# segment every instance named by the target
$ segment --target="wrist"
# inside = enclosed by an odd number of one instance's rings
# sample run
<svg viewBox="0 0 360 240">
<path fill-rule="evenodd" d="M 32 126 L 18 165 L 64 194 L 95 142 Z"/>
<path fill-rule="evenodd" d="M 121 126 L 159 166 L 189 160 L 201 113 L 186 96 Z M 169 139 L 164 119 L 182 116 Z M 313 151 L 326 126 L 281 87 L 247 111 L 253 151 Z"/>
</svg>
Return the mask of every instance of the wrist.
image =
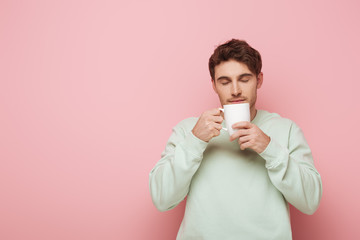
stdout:
<svg viewBox="0 0 360 240">
<path fill-rule="evenodd" d="M 259 154 L 264 152 L 268 147 L 271 141 L 271 138 L 270 137 L 266 135 L 266 141 L 262 149 L 258 152 Z"/>
</svg>

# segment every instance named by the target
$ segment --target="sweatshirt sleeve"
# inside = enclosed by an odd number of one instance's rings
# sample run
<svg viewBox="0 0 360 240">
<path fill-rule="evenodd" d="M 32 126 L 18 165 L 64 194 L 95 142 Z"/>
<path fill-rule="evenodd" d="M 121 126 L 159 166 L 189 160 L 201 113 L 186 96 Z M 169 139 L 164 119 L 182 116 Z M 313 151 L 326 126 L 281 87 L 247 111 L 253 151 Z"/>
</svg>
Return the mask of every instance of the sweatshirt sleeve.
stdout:
<svg viewBox="0 0 360 240">
<path fill-rule="evenodd" d="M 185 198 L 188 193 L 190 184 L 193 176 L 196 172 L 202 160 L 204 151 L 208 143 L 194 136 L 191 131 L 186 132 L 179 124 L 172 129 L 172 133 L 166 144 L 165 150 L 161 153 L 161 158 L 149 174 L 149 183 L 150 191 L 153 203 L 159 211 L 166 211 L 174 208 Z"/>
<path fill-rule="evenodd" d="M 320 175 L 315 168 L 311 151 L 309 147 L 302 131 L 293 121 L 289 131 L 288 147 L 281 146 L 275 139 L 270 136 L 271 139 L 269 144 L 265 150 L 261 153 L 259 155 L 264 158 L 266 162 L 265 166 L 268 170 L 269 177 L 274 185 L 283 195 L 287 201 L 303 213 L 310 215 L 316 211 L 319 205 L 322 194 L 322 183 Z"/>
</svg>

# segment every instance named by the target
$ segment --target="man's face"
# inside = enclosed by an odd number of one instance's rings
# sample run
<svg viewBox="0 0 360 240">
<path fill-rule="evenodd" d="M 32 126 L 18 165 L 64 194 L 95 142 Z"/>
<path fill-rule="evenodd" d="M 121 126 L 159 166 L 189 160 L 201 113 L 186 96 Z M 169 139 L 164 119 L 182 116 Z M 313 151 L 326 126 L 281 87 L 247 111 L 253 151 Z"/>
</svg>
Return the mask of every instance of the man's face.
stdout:
<svg viewBox="0 0 360 240">
<path fill-rule="evenodd" d="M 249 103 L 251 113 L 255 112 L 255 105 L 257 97 L 257 89 L 261 87 L 263 80 L 263 73 L 261 73 L 257 76 L 249 70 L 246 64 L 239 62 L 235 60 L 227 60 L 229 61 L 221 62 L 219 65 L 215 66 L 215 78 L 212 82 L 213 88 L 218 95 L 222 106 L 228 104 L 244 103 L 245 102 Z"/>
</svg>

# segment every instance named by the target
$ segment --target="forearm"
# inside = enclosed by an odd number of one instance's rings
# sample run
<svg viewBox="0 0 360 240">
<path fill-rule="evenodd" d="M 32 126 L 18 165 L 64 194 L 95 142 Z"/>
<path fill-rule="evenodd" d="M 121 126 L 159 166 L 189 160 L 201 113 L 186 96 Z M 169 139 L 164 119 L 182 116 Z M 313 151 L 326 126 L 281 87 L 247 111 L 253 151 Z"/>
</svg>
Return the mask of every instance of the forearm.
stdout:
<svg viewBox="0 0 360 240">
<path fill-rule="evenodd" d="M 178 138 L 176 140 L 173 135 L 169 140 L 168 145 L 174 145 L 173 149 L 167 150 L 162 153 L 162 158 L 151 171 L 149 176 L 150 190 L 154 205 L 161 211 L 170 210 L 179 204 L 187 195 L 192 178 L 200 165 L 203 156 L 202 154 L 206 147 L 207 143 L 202 141 L 194 136 L 193 134 L 189 133 L 184 138 L 177 142 Z"/>
<path fill-rule="evenodd" d="M 322 194 L 322 184 L 320 175 L 317 171 L 314 166 L 311 152 L 306 143 L 307 142 L 298 143 L 298 147 L 293 150 L 290 150 L 282 146 L 273 139 L 271 140 L 268 147 L 260 154 L 265 160 L 269 176 L 273 184 L 284 196 L 287 201 L 302 212 L 308 214 L 312 214 L 315 212 L 319 205 Z"/>
</svg>

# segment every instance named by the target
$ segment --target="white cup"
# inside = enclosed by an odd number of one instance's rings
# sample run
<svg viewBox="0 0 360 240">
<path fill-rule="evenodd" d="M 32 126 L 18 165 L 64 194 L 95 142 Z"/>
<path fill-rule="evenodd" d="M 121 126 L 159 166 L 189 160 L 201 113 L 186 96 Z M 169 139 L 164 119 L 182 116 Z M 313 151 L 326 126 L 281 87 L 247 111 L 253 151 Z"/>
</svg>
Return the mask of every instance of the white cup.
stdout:
<svg viewBox="0 0 360 240">
<path fill-rule="evenodd" d="M 250 122 L 250 112 L 249 103 L 241 103 L 237 104 L 233 104 L 223 105 L 224 108 L 220 108 L 218 109 L 224 112 L 224 115 L 226 124 L 226 128 L 223 127 L 222 130 L 225 130 L 229 132 L 229 135 L 231 135 L 237 131 L 237 129 L 233 129 L 232 126 L 234 124 L 241 121 L 246 121 Z"/>
</svg>

